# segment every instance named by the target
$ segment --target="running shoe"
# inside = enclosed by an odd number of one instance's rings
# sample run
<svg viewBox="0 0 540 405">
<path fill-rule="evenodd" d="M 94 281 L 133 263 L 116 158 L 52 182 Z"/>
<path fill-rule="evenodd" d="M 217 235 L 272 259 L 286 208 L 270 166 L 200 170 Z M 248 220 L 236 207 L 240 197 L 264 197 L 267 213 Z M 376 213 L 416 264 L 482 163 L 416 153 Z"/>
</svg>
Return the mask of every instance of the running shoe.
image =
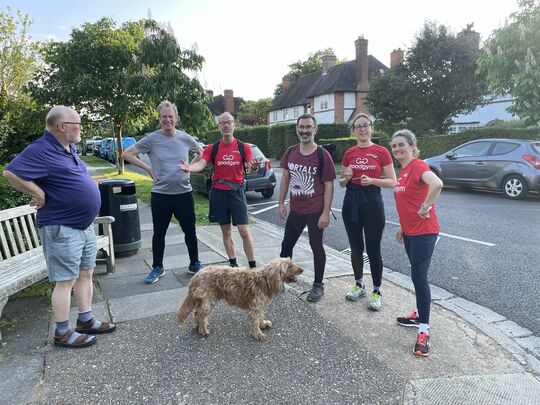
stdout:
<svg viewBox="0 0 540 405">
<path fill-rule="evenodd" d="M 358 301 L 361 297 L 366 295 L 366 291 L 365 286 L 362 286 L 358 284 L 354 284 L 356 285 L 346 294 L 346 299 L 352 301 Z"/>
<path fill-rule="evenodd" d="M 419 323 L 419 318 L 415 308 L 408 316 L 404 317 L 398 317 L 397 319 L 397 323 L 403 326 L 410 327 L 418 327 Z"/>
<path fill-rule="evenodd" d="M 382 297 L 379 291 L 373 291 L 373 292 L 370 297 L 367 306 L 370 309 L 375 311 L 379 311 L 381 309 L 382 305 Z"/>
<path fill-rule="evenodd" d="M 414 354 L 418 356 L 424 356 L 424 357 L 429 355 L 430 342 L 430 338 L 428 334 L 426 333 L 420 332 L 422 333 L 417 334 L 417 338 L 414 350 Z"/>
</svg>

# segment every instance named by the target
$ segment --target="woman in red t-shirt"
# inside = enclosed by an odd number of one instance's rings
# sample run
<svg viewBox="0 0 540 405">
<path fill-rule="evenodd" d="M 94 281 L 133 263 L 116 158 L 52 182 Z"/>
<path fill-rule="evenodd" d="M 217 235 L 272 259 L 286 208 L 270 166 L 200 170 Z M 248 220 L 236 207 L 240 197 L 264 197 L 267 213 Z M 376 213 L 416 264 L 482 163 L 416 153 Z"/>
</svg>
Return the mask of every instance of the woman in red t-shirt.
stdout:
<svg viewBox="0 0 540 405">
<path fill-rule="evenodd" d="M 353 135 L 357 138 L 357 145 L 350 148 L 345 152 L 342 163 L 343 169 L 339 184 L 343 187 L 347 187 L 342 209 L 342 216 L 351 249 L 351 260 L 356 284 L 346 295 L 346 299 L 356 301 L 367 293 L 363 278 L 363 257 L 364 245 L 369 258 L 373 287 L 368 304 L 368 308 L 379 311 L 382 305 L 381 289 L 383 268 L 381 249 L 381 241 L 385 224 L 385 214 L 381 191 L 381 187 L 390 188 L 394 186 L 396 179 L 392 158 L 385 147 L 375 144 L 371 140 L 372 130 L 372 120 L 367 114 L 358 114 L 354 119 L 351 126 Z M 385 178 L 381 178 L 382 173 Z"/>
<path fill-rule="evenodd" d="M 443 183 L 429 168 L 423 160 L 417 158 L 418 152 L 415 135 L 410 130 L 400 130 L 393 134 L 391 141 L 392 153 L 401 166 L 394 189 L 394 195 L 400 222 L 400 227 L 397 232 L 396 239 L 399 243 L 403 243 L 411 265 L 411 276 L 415 289 L 417 307 L 409 316 L 396 318 L 399 325 L 419 327 L 414 352 L 418 356 L 428 356 L 430 344 L 429 329 L 429 319 L 431 295 L 427 276 L 431 259 L 440 228 L 435 211 L 434 204 L 442 189 Z"/>
</svg>

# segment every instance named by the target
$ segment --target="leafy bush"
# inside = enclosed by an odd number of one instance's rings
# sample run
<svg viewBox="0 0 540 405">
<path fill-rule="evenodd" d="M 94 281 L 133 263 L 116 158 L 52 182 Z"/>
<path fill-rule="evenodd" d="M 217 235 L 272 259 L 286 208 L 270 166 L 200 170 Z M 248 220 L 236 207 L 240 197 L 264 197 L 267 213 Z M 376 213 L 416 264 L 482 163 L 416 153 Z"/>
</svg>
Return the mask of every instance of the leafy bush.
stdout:
<svg viewBox="0 0 540 405">
<path fill-rule="evenodd" d="M 338 124 L 319 124 L 317 131 L 317 139 L 338 139 L 345 138 L 350 136 L 350 129 L 346 123 L 342 123 Z"/>
<path fill-rule="evenodd" d="M 0 176 L 0 210 L 6 209 L 28 204 L 31 199 L 32 198 L 14 189 L 7 181 L 3 176 Z M 3 171 L 5 166 L 2 166 L 1 169 Z"/>
<path fill-rule="evenodd" d="M 235 137 L 245 142 L 256 144 L 263 153 L 267 156 L 271 156 L 270 149 L 268 143 L 268 131 L 269 127 L 265 125 L 259 126 L 243 126 L 236 129 L 234 133 Z"/>
<path fill-rule="evenodd" d="M 540 140 L 540 127 L 524 128 L 512 128 L 489 127 L 477 129 L 469 130 L 456 134 L 418 137 L 418 146 L 421 158 L 426 158 L 440 155 L 464 143 L 478 139 L 499 138 L 522 139 L 532 139 Z"/>
</svg>

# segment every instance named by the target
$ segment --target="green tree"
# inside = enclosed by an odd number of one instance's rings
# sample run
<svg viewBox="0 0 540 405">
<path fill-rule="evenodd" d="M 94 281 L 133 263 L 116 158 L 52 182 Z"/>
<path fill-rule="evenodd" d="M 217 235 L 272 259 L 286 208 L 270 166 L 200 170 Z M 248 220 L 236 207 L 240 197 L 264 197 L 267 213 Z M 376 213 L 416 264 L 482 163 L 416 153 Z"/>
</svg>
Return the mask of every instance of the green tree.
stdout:
<svg viewBox="0 0 540 405">
<path fill-rule="evenodd" d="M 519 115 L 529 125 L 539 124 L 540 118 L 540 0 L 520 0 L 518 3 L 520 10 L 510 15 L 509 22 L 505 27 L 495 30 L 486 42 L 478 62 L 478 70 L 486 74 L 492 90 L 499 95 L 512 94 L 515 100 L 513 105 L 509 108 L 509 112 Z"/>
<path fill-rule="evenodd" d="M 72 105 L 83 114 L 85 120 L 94 121 L 109 120 L 112 124 L 118 144 L 118 153 L 121 154 L 122 135 L 126 123 L 140 128 L 156 115 L 155 107 L 161 99 L 168 98 L 177 104 L 184 123 L 193 126 L 205 116 L 200 106 L 204 101 L 205 94 L 197 80 L 188 78 L 183 70 L 199 70 L 204 59 L 192 51 L 182 51 L 174 36 L 152 20 L 124 23 L 119 28 L 111 18 L 104 18 L 95 23 L 88 23 L 72 30 L 70 41 L 48 43 L 43 51 L 45 66 L 38 75 L 32 89 L 34 94 L 46 103 Z M 119 174 L 123 174 L 124 162 L 119 158 Z"/>
<path fill-rule="evenodd" d="M 334 54 L 333 49 L 330 47 L 309 54 L 308 58 L 304 61 L 299 60 L 296 62 L 289 65 L 289 72 L 286 74 L 292 76 L 296 79 L 306 74 L 322 70 L 323 66 L 322 63 L 322 59 L 323 55 L 328 54 Z M 276 97 L 282 94 L 283 90 L 281 82 L 276 87 L 274 92 L 274 96 Z M 339 60 L 335 63 L 342 63 Z"/>
<path fill-rule="evenodd" d="M 238 117 L 241 124 L 248 125 L 263 125 L 267 124 L 267 120 L 268 110 L 272 104 L 272 98 L 263 98 L 255 101 L 245 101 L 240 105 L 239 110 Z"/>
<path fill-rule="evenodd" d="M 476 74 L 476 61 L 479 55 L 478 44 L 465 38 L 459 38 L 451 33 L 445 26 L 430 22 L 426 22 L 407 53 L 403 64 L 392 68 L 386 75 L 372 83 L 367 99 L 372 113 L 379 122 L 383 123 L 383 130 L 390 131 L 392 127 L 404 125 L 419 133 L 433 132 L 444 133 L 452 122 L 451 118 L 457 114 L 472 111 L 483 99 L 487 92 L 487 86 L 484 76 Z"/>
<path fill-rule="evenodd" d="M 25 90 L 25 87 L 34 74 L 39 64 L 38 44 L 31 39 L 28 34 L 28 29 L 31 24 L 30 18 L 18 11 L 14 15 L 8 6 L 6 12 L 0 12 L 0 161 L 6 161 L 11 154 L 18 152 L 42 129 L 44 120 L 36 118 L 41 108 L 31 99 Z"/>
</svg>

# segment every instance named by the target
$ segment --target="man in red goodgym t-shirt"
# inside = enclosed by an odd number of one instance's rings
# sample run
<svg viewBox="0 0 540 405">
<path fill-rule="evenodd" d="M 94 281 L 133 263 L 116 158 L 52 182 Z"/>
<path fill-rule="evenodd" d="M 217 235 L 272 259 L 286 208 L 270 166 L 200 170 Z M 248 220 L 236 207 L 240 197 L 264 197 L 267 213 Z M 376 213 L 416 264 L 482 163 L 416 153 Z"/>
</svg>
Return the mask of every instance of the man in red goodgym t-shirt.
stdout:
<svg viewBox="0 0 540 405">
<path fill-rule="evenodd" d="M 233 116 L 226 111 L 218 117 L 218 125 L 222 135 L 214 161 L 212 163 L 212 153 L 213 145 L 211 144 L 206 147 L 200 160 L 191 164 L 181 160 L 180 168 L 187 172 L 198 172 L 203 170 L 210 161 L 214 166 L 212 178 L 212 190 L 210 196 L 210 211 L 220 225 L 224 246 L 228 255 L 231 267 L 238 267 L 232 233 L 231 218 L 233 225 L 237 226 L 243 242 L 243 247 L 249 263 L 250 268 L 256 267 L 254 246 L 249 227 L 249 220 L 247 212 L 247 203 L 243 187 L 244 171 L 242 159 L 238 145 L 238 140 L 234 138 L 235 121 Z M 254 171 L 260 163 L 253 160 L 251 148 L 248 144 L 244 142 L 245 161 L 250 163 Z"/>
</svg>

